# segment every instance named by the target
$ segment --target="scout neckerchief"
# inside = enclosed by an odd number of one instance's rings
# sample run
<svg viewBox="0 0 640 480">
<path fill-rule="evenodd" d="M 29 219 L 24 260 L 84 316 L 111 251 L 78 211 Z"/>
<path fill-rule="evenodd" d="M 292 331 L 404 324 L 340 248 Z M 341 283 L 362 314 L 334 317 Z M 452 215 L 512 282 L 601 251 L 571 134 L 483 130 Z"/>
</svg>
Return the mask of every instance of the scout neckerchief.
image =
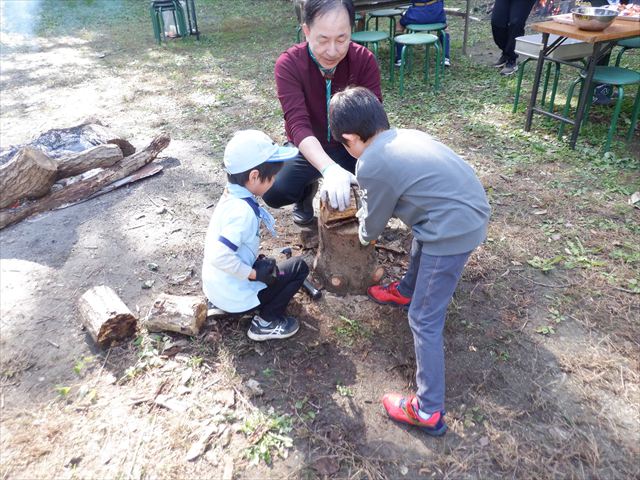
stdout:
<svg viewBox="0 0 640 480">
<path fill-rule="evenodd" d="M 327 141 L 330 142 L 331 141 L 331 137 L 329 119 L 329 109 L 331 97 L 331 86 L 333 77 L 337 66 L 332 68 L 325 68 L 318 62 L 310 48 L 308 43 L 308 50 L 311 57 L 323 76 L 325 80 L 326 92 L 326 100 L 327 122 Z"/>
<path fill-rule="evenodd" d="M 228 193 L 237 198 L 244 200 L 249 204 L 259 220 L 261 220 L 273 237 L 277 236 L 274 226 L 275 226 L 275 219 L 267 210 L 260 206 L 251 192 L 244 187 L 237 184 L 227 184 L 227 189 Z"/>
</svg>

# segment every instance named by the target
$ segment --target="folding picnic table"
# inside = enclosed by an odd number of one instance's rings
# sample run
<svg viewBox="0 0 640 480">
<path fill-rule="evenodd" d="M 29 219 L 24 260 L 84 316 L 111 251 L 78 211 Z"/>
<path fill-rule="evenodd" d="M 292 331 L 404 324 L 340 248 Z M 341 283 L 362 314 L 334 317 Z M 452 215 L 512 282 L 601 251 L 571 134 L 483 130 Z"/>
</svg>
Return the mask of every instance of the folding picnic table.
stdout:
<svg viewBox="0 0 640 480">
<path fill-rule="evenodd" d="M 534 112 L 545 115 L 560 121 L 574 125 L 570 141 L 570 147 L 574 149 L 587 104 L 587 96 L 591 90 L 591 86 L 596 63 L 605 54 L 621 39 L 637 36 L 640 30 L 638 22 L 622 20 L 617 17 L 612 24 L 602 31 L 592 31 L 580 30 L 574 25 L 549 21 L 531 24 L 532 29 L 542 34 L 542 45 L 538 58 L 533 86 L 527 112 L 525 131 L 530 131 Z M 584 82 L 574 121 L 551 111 L 545 110 L 536 106 L 537 97 L 543 68 L 544 60 L 558 62 L 550 57 L 551 53 L 567 40 L 567 38 L 593 44 L 593 52 L 589 58 Z M 549 44 L 549 34 L 559 35 L 556 39 Z M 561 62 L 582 68 L 582 66 L 567 62 Z"/>
</svg>

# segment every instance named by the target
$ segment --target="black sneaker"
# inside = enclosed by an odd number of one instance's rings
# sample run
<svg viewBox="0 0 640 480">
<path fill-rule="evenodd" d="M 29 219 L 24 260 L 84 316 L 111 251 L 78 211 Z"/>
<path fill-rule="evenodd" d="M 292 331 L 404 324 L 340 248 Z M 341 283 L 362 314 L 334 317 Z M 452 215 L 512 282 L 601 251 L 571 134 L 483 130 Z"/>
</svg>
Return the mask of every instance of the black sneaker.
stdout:
<svg viewBox="0 0 640 480">
<path fill-rule="evenodd" d="M 293 210 L 293 222 L 299 225 L 307 225 L 313 222 L 314 218 L 313 200 L 318 190 L 318 182 L 316 181 L 306 187 L 305 188 L 302 201 L 295 204 Z"/>
<path fill-rule="evenodd" d="M 507 62 L 508 59 L 503 55 L 501 55 L 498 60 L 494 63 L 491 65 L 496 68 L 500 68 L 504 67 Z"/>
<path fill-rule="evenodd" d="M 247 334 L 249 338 L 255 341 L 264 341 L 274 339 L 285 339 L 294 335 L 299 329 L 299 323 L 297 319 L 293 317 L 283 317 L 279 320 L 275 320 L 270 322 L 255 314 Z"/>
<path fill-rule="evenodd" d="M 515 60 L 513 61 L 508 61 L 504 66 L 500 72 L 500 75 L 504 76 L 508 76 L 513 74 L 518 71 L 518 66 L 516 61 Z"/>
</svg>

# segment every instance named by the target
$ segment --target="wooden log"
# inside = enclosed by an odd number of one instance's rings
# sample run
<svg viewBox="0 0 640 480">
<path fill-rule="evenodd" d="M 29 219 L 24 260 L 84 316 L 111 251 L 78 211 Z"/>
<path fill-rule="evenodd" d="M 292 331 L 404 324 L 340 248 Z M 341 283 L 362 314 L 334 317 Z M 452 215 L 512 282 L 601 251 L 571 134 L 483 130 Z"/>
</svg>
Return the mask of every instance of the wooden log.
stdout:
<svg viewBox="0 0 640 480">
<path fill-rule="evenodd" d="M 377 265 L 374 245 L 361 246 L 358 236 L 358 222 L 354 215 L 350 218 L 340 218 L 337 222 L 325 223 L 324 219 L 333 218 L 333 213 L 323 213 L 323 209 L 332 209 L 325 202 L 321 201 L 321 211 L 318 217 L 319 246 L 314 262 L 314 269 L 317 276 L 323 283 L 325 289 L 331 292 L 339 294 L 365 294 L 368 287 L 378 282 L 384 273 L 383 269 Z"/>
<path fill-rule="evenodd" d="M 188 296 L 179 296 L 162 293 L 157 299 L 143 323 L 148 330 L 153 332 L 164 331 L 171 331 L 192 336 L 198 335 L 201 328 L 205 322 L 207 315 L 207 303 L 202 297 Z"/>
<path fill-rule="evenodd" d="M 136 171 L 156 158 L 159 153 L 169 145 L 170 139 L 169 134 L 161 134 L 156 137 L 145 149 L 130 156 L 124 158 L 113 166 L 105 169 L 97 174 L 86 179 L 72 184 L 37 200 L 13 209 L 0 210 L 0 229 L 17 222 L 34 214 L 61 207 L 66 204 L 76 202 L 91 195 L 106 186 Z"/>
<path fill-rule="evenodd" d="M 321 224 L 332 225 L 347 220 L 351 221 L 355 219 L 358 208 L 356 199 L 358 195 L 357 188 L 353 187 L 351 189 L 350 204 L 342 211 L 334 209 L 327 205 L 320 209 L 319 216 Z"/>
<path fill-rule="evenodd" d="M 30 147 L 24 147 L 17 152 L 10 161 L 0 166 L 0 208 L 6 208 L 21 199 L 28 198 L 35 199 L 48 194 L 55 180 L 57 169 L 57 162 L 38 149 Z"/>
<path fill-rule="evenodd" d="M 90 289 L 81 296 L 78 302 L 78 306 L 82 322 L 93 339 L 100 347 L 104 348 L 133 336 L 136 331 L 137 319 L 112 289 L 106 286 L 97 286 Z"/>
<path fill-rule="evenodd" d="M 66 155 L 57 159 L 58 161 L 57 179 L 78 175 L 84 172 L 97 168 L 102 168 L 111 167 L 119 161 L 123 159 L 123 154 L 119 146 L 115 144 L 102 144 L 94 147 L 74 155 Z"/>
</svg>

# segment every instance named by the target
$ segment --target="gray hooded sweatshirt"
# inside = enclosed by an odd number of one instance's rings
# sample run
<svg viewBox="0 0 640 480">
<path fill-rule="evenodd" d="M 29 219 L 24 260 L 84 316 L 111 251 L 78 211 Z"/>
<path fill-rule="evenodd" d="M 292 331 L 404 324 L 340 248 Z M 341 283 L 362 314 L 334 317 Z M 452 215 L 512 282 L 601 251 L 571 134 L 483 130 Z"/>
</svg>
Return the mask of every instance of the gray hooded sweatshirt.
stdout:
<svg viewBox="0 0 640 480">
<path fill-rule="evenodd" d="M 433 256 L 455 255 L 471 251 L 485 240 L 490 212 L 490 208 L 484 189 L 471 166 L 464 161 L 450 149 L 427 134 L 416 130 L 406 129 L 392 129 L 380 132 L 357 160 L 356 175 L 360 188 L 364 191 L 362 208 L 359 213 L 361 238 L 368 241 L 374 240 L 382 233 L 392 215 L 411 227 L 414 237 L 423 244 L 423 252 Z"/>
</svg>

